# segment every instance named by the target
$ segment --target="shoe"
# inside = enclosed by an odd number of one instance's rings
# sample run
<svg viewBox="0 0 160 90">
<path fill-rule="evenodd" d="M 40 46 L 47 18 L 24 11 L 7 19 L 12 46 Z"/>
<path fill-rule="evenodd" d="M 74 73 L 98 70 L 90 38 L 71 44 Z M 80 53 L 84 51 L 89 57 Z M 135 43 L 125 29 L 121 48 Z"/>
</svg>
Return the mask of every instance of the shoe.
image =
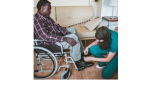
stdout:
<svg viewBox="0 0 160 90">
<path fill-rule="evenodd" d="M 76 66 L 77 66 L 78 71 L 84 70 L 85 67 L 84 67 L 84 65 L 81 65 L 81 63 L 80 60 L 75 62 Z M 83 63 L 82 64 L 83 64 Z"/>
<path fill-rule="evenodd" d="M 78 69 L 78 71 L 84 70 L 87 66 L 88 67 L 93 66 L 95 64 L 92 62 L 86 62 L 82 60 L 77 61 L 75 62 Z"/>
<path fill-rule="evenodd" d="M 96 68 L 104 68 L 106 66 L 102 66 L 96 65 Z"/>
<path fill-rule="evenodd" d="M 96 65 L 96 68 L 104 68 L 105 67 L 107 63 L 103 65 L 98 65 L 100 64 Z"/>
<path fill-rule="evenodd" d="M 85 68 L 86 67 L 81 67 L 77 66 L 78 71 L 84 70 Z"/>
<path fill-rule="evenodd" d="M 86 62 L 82 59 L 76 62 L 78 66 L 89 67 L 94 65 L 94 63 L 92 62 Z"/>
<path fill-rule="evenodd" d="M 85 66 L 88 67 L 93 66 L 95 64 L 92 62 L 86 62 L 82 59 L 83 62 L 85 62 Z"/>
<path fill-rule="evenodd" d="M 86 67 L 89 67 L 94 65 L 94 63 L 92 62 L 84 62 L 86 63 Z"/>
<path fill-rule="evenodd" d="M 95 64 L 92 62 L 88 62 L 84 61 L 83 57 L 86 57 L 92 55 L 89 51 L 88 55 L 84 55 L 84 51 L 81 55 L 81 60 L 79 60 L 85 62 L 85 66 L 88 67 L 93 66 Z"/>
<path fill-rule="evenodd" d="M 81 54 L 81 59 L 80 60 L 75 62 L 78 69 L 78 71 L 84 70 L 87 66 L 88 67 L 93 66 L 95 64 L 92 62 L 85 62 L 83 58 L 84 56 L 88 56 L 89 55 L 90 56 L 92 54 L 88 53 L 88 55 L 84 55 L 84 53 Z"/>
</svg>

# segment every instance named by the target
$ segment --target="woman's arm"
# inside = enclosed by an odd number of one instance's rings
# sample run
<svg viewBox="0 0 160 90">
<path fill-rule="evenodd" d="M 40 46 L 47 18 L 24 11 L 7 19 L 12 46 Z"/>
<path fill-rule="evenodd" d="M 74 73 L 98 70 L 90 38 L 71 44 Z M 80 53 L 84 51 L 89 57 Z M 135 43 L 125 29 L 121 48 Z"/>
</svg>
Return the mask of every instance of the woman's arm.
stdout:
<svg viewBox="0 0 160 90">
<path fill-rule="evenodd" d="M 92 46 L 97 45 L 99 41 L 96 39 L 96 40 L 86 47 L 86 48 L 90 48 Z"/>
<path fill-rule="evenodd" d="M 89 57 L 84 57 L 84 60 L 88 62 L 90 61 L 94 61 L 105 62 L 110 62 L 115 55 L 116 53 L 109 52 L 108 56 L 106 57 L 108 58 L 101 58 Z"/>
<path fill-rule="evenodd" d="M 94 45 L 97 45 L 98 44 L 98 40 L 96 38 L 96 40 L 86 47 L 84 51 L 84 54 L 87 55 L 89 51 L 89 48 Z"/>
</svg>

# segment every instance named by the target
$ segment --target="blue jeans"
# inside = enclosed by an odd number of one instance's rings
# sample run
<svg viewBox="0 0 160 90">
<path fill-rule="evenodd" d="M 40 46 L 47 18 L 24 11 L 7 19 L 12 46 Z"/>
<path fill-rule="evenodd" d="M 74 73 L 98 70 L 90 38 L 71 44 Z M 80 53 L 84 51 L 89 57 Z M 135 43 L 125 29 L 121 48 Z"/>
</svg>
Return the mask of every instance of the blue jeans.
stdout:
<svg viewBox="0 0 160 90">
<path fill-rule="evenodd" d="M 105 79 L 110 79 L 116 71 L 118 68 L 118 54 L 116 54 L 110 62 L 106 63 L 108 62 L 99 62 L 98 61 L 99 65 L 103 65 L 107 63 L 102 72 L 102 77 Z M 91 47 L 90 46 L 90 50 L 89 48 L 91 54 L 95 57 L 98 58 L 104 58 L 103 54 L 104 55 L 107 55 L 109 51 L 107 49 L 103 50 L 98 46 L 100 45 L 95 45 Z"/>
</svg>

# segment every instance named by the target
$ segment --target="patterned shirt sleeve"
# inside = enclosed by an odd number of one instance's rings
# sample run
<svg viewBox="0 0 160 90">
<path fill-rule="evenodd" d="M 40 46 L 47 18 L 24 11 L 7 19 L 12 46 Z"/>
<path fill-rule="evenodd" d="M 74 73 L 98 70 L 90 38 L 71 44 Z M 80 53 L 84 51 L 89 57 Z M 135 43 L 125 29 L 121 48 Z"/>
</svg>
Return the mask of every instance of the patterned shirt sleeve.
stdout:
<svg viewBox="0 0 160 90">
<path fill-rule="evenodd" d="M 51 17 L 50 19 L 53 23 L 54 24 L 57 26 L 58 30 L 59 30 L 65 35 L 67 35 L 69 33 L 67 29 L 66 28 L 61 26 L 55 22 Z"/>
<path fill-rule="evenodd" d="M 69 33 L 67 29 L 66 28 L 61 26 L 58 24 L 57 25 L 58 29 L 65 35 L 67 35 Z"/>
<path fill-rule="evenodd" d="M 34 31 L 37 36 L 38 34 L 39 39 L 41 39 L 48 42 L 55 42 L 53 43 L 59 42 L 66 41 L 67 38 L 62 36 L 55 35 L 47 32 L 47 28 L 45 26 L 43 22 L 42 24 L 42 21 L 38 19 L 34 18 L 34 26 L 35 30 L 34 28 L 35 31 Z"/>
</svg>

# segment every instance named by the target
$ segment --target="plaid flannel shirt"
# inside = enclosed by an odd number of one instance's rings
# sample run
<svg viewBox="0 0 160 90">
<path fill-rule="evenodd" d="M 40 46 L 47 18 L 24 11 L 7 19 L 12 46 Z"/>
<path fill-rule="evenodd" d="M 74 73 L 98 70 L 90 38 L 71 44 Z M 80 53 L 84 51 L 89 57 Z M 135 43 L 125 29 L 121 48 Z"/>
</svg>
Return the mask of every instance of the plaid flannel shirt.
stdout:
<svg viewBox="0 0 160 90">
<path fill-rule="evenodd" d="M 67 38 L 63 36 L 66 35 L 69 33 L 66 28 L 62 27 L 53 20 L 52 18 L 48 17 L 47 17 L 43 15 L 38 12 L 34 15 L 34 34 L 36 38 L 36 39 L 43 40 L 45 41 L 40 41 L 36 43 L 39 45 L 48 45 L 58 42 L 66 41 Z"/>
</svg>

